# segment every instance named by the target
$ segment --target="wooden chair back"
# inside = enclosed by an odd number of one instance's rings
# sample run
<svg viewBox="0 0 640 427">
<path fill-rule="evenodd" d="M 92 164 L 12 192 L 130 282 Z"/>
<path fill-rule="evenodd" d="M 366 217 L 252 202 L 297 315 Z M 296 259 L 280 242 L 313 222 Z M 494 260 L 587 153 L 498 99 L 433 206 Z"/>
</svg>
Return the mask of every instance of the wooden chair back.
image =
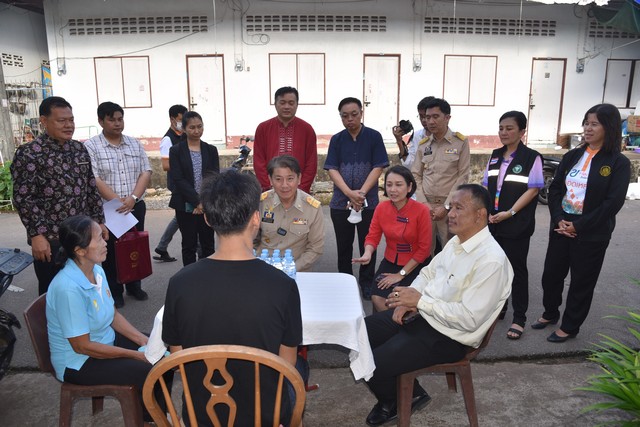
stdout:
<svg viewBox="0 0 640 427">
<path fill-rule="evenodd" d="M 48 336 L 46 313 L 46 293 L 45 293 L 32 302 L 24 311 L 25 322 L 33 345 L 37 360 L 39 369 L 44 372 L 53 374 L 55 377 L 55 372 L 51 363 Z"/>
<path fill-rule="evenodd" d="M 189 384 L 184 368 L 187 363 L 201 361 L 206 365 L 207 371 L 202 381 L 204 385 L 212 394 L 206 406 L 206 411 L 214 426 L 222 426 L 213 408 L 217 403 L 229 406 L 229 417 L 228 426 L 233 426 L 237 412 L 242 410 L 249 403 L 237 402 L 228 394 L 233 385 L 233 379 L 226 366 L 228 360 L 241 360 L 254 362 L 255 399 L 253 403 L 255 414 L 255 426 L 262 426 L 261 404 L 260 367 L 265 366 L 279 372 L 273 415 L 273 426 L 277 427 L 281 424 L 280 420 L 281 398 L 282 394 L 287 392 L 284 380 L 285 378 L 292 384 L 295 391 L 295 403 L 289 426 L 297 427 L 302 425 L 302 414 L 306 397 L 304 382 L 296 369 L 279 356 L 261 349 L 236 345 L 208 345 L 181 350 L 163 359 L 155 365 L 146 379 L 143 390 L 143 402 L 157 425 L 164 427 L 180 425 L 179 418 L 163 377 L 164 372 L 177 368 L 180 373 L 183 386 L 184 400 L 191 425 L 197 425 L 196 417 Z M 164 395 L 171 421 L 167 418 L 167 414 L 160 408 L 153 392 L 156 382 L 159 382 Z M 212 384 L 211 379 L 217 370 L 226 382 L 220 386 Z"/>
</svg>

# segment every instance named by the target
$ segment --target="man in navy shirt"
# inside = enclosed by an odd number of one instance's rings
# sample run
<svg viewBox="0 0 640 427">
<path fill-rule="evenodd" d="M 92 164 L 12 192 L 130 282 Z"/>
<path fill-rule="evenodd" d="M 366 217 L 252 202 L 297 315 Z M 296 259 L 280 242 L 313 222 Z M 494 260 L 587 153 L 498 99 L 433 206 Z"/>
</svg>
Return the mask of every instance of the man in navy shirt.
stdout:
<svg viewBox="0 0 640 427">
<path fill-rule="evenodd" d="M 381 134 L 377 131 L 364 126 L 361 122 L 362 116 L 362 102 L 356 98 L 348 97 L 341 101 L 338 108 L 345 129 L 332 137 L 324 167 L 334 184 L 333 196 L 330 205 L 338 252 L 338 270 L 343 273 L 352 274 L 353 243 L 357 227 L 360 254 L 364 254 L 364 241 L 369 229 L 374 210 L 378 203 L 378 180 L 384 168 L 390 165 Z M 370 264 L 360 266 L 359 281 L 364 298 L 369 300 L 375 269 L 376 254 L 374 251 Z"/>
</svg>

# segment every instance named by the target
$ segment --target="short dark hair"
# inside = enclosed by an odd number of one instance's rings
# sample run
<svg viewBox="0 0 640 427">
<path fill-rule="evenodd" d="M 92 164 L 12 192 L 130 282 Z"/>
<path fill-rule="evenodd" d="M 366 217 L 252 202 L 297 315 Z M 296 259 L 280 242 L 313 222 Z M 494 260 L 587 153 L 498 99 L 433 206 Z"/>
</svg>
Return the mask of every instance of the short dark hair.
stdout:
<svg viewBox="0 0 640 427">
<path fill-rule="evenodd" d="M 407 185 L 411 184 L 411 190 L 407 193 L 407 198 L 409 198 L 415 193 L 416 189 L 416 182 L 414 177 L 411 171 L 407 167 L 400 165 L 396 165 L 386 170 L 384 178 L 384 196 L 388 197 L 386 190 L 386 183 L 388 175 L 392 173 L 399 175 L 404 179 Z"/>
<path fill-rule="evenodd" d="M 286 94 L 291 93 L 295 95 L 296 101 L 297 103 L 299 100 L 299 94 L 296 88 L 290 86 L 287 86 L 277 89 L 274 95 L 274 102 L 276 102 L 278 98 L 283 96 Z"/>
<path fill-rule="evenodd" d="M 491 211 L 491 198 L 488 190 L 484 187 L 478 184 L 463 184 L 457 187 L 457 191 L 466 191 L 470 193 L 472 199 L 478 208 L 482 208 L 486 209 L 488 215 Z"/>
<path fill-rule="evenodd" d="M 427 104 L 433 100 L 436 99 L 434 96 L 428 96 L 420 100 L 420 101 L 417 106 L 417 110 L 420 111 L 426 111 L 427 107 Z"/>
<path fill-rule="evenodd" d="M 338 108 L 339 112 L 345 104 L 353 103 L 357 104 L 360 109 L 362 109 L 362 104 L 360 100 L 354 97 L 349 97 L 342 99 L 339 104 Z"/>
<path fill-rule="evenodd" d="M 97 111 L 98 118 L 101 120 L 104 120 L 106 116 L 111 117 L 117 112 L 119 112 L 124 116 L 124 111 L 122 107 L 116 103 L 110 102 L 103 102 L 98 106 Z"/>
<path fill-rule="evenodd" d="M 221 173 L 208 176 L 203 180 L 200 196 L 207 222 L 220 236 L 224 236 L 241 233 L 245 230 L 253 214 L 259 210 L 261 187 L 254 174 L 243 174 L 231 169 Z"/>
<path fill-rule="evenodd" d="M 170 118 L 175 118 L 182 114 L 186 113 L 188 110 L 185 106 L 178 104 L 174 105 L 169 108 L 169 114 Z"/>
<path fill-rule="evenodd" d="M 50 96 L 52 97 L 45 98 L 41 103 L 39 107 L 39 116 L 50 116 L 53 108 L 68 108 L 72 109 L 71 104 L 63 98 L 55 96 Z"/>
<path fill-rule="evenodd" d="M 74 250 L 78 247 L 84 249 L 91 243 L 92 237 L 92 225 L 94 222 L 91 218 L 85 215 L 75 215 L 67 218 L 60 223 L 58 233 L 61 246 L 56 258 L 56 263 L 63 264 L 69 259 L 75 260 L 77 256 Z"/>
<path fill-rule="evenodd" d="M 296 158 L 290 155 L 283 155 L 281 156 L 275 157 L 270 160 L 267 165 L 267 171 L 269 176 L 272 176 L 276 168 L 288 168 L 297 175 L 301 175 L 301 169 L 299 163 Z"/>
<path fill-rule="evenodd" d="M 621 128 L 621 117 L 618 108 L 611 104 L 599 104 L 592 107 L 585 113 L 582 124 L 586 123 L 589 114 L 596 114 L 599 123 L 603 126 L 605 134 L 604 141 L 601 149 L 603 153 L 617 153 L 621 152 L 621 141 L 622 137 Z"/>
<path fill-rule="evenodd" d="M 513 118 L 516 122 L 518 126 L 519 130 L 524 130 L 526 129 L 527 121 L 525 114 L 519 111 L 512 110 L 505 113 L 500 117 L 499 122 L 499 123 L 508 118 Z"/>
<path fill-rule="evenodd" d="M 433 98 L 433 99 L 426 103 L 426 108 L 424 109 L 428 109 L 438 107 L 442 113 L 447 114 L 445 115 L 450 115 L 451 111 L 451 109 L 450 105 L 446 100 L 439 98 Z"/>
<path fill-rule="evenodd" d="M 196 118 L 203 122 L 202 118 L 200 114 L 194 111 L 188 111 L 184 113 L 183 114 L 182 121 L 182 125 L 183 129 L 186 129 L 189 120 Z"/>
</svg>

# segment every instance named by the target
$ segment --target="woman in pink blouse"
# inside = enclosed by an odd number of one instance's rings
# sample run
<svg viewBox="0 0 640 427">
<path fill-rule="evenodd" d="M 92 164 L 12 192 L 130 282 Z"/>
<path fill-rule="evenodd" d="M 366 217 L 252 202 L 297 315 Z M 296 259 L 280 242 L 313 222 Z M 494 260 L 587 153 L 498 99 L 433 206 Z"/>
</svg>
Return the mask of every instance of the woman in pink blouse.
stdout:
<svg viewBox="0 0 640 427">
<path fill-rule="evenodd" d="M 386 245 L 384 256 L 376 273 L 375 286 L 372 292 L 372 301 L 375 312 L 386 310 L 385 300 L 395 285 L 409 286 L 417 276 L 422 267 L 428 264 L 431 247 L 431 219 L 429 207 L 410 198 L 416 190 L 416 183 L 410 170 L 403 166 L 392 166 L 385 174 L 385 190 L 384 195 L 390 199 L 382 202 L 376 207 L 368 234 L 365 240 L 365 251 L 361 257 L 352 259 L 352 263 L 368 264 L 371 260 L 371 256 L 376 249 L 384 233 Z"/>
</svg>

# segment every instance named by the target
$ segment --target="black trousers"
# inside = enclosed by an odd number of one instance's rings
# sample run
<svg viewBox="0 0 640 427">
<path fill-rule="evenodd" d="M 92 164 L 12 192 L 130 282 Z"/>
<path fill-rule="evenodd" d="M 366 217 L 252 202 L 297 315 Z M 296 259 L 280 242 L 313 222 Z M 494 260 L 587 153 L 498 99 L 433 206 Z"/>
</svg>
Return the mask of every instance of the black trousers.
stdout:
<svg viewBox="0 0 640 427">
<path fill-rule="evenodd" d="M 571 278 L 566 300 L 566 304 L 560 328 L 565 332 L 571 334 L 579 334 L 580 327 L 585 320 L 589 312 L 595 287 L 600 273 L 609 241 L 582 241 L 578 238 L 570 238 L 551 231 L 544 266 L 542 280 L 544 313 L 543 318 L 550 320 L 560 317 L 559 307 L 562 303 L 562 295 L 564 287 L 564 281 L 569 271 L 571 272 Z"/>
<path fill-rule="evenodd" d="M 530 244 L 530 237 L 526 237 L 515 239 L 493 236 L 500 245 L 506 254 L 514 272 L 514 277 L 512 283 L 512 288 L 511 297 L 513 308 L 513 323 L 517 324 L 524 327 L 526 320 L 526 312 L 528 308 L 529 299 L 528 288 L 529 284 L 528 275 L 527 261 Z M 506 300 L 504 309 L 507 309 L 508 300 Z"/>
<path fill-rule="evenodd" d="M 367 384 L 379 402 L 387 403 L 396 402 L 396 387 L 397 375 L 441 363 L 454 362 L 460 360 L 465 356 L 467 347 L 437 331 L 422 317 L 406 325 L 399 325 L 392 320 L 393 310 L 381 311 L 365 318 L 369 340 L 371 346 L 376 367 L 374 374 Z"/>
<path fill-rule="evenodd" d="M 213 229 L 205 223 L 204 215 L 196 215 L 183 211 L 176 210 L 176 217 L 182 237 L 182 255 L 183 265 L 185 266 L 196 262 L 196 254 L 199 240 L 200 244 L 201 252 L 200 258 L 204 258 L 209 256 L 214 253 L 214 244 L 215 234 Z"/>
<path fill-rule="evenodd" d="M 107 242 L 107 256 L 102 265 L 106 275 L 112 295 L 122 297 L 124 289 L 124 285 L 117 282 L 117 273 L 115 249 L 115 245 L 116 237 L 109 231 L 109 239 Z M 140 221 L 135 226 L 138 231 L 144 231 L 144 225 L 146 210 L 146 205 L 143 199 L 134 205 L 134 209 L 131 213 Z M 126 284 L 128 292 L 141 288 L 141 281 L 135 281 Z"/>
<path fill-rule="evenodd" d="M 100 359 L 90 357 L 79 370 L 66 368 L 64 374 L 64 381 L 72 384 L 83 385 L 136 385 L 139 391 L 139 395 L 145 421 L 153 421 L 142 401 L 142 389 L 147 376 L 153 365 L 142 361 L 128 358 Z M 138 345 L 116 332 L 115 346 L 132 350 L 138 350 Z M 156 384 L 154 392 L 159 404 L 166 410 L 164 398 L 161 388 Z M 163 376 L 170 391 L 173 379 L 173 370 Z"/>
<path fill-rule="evenodd" d="M 51 282 L 55 276 L 63 266 L 61 265 L 56 265 L 55 261 L 58 253 L 61 246 L 58 240 L 54 241 L 48 240 L 51 248 L 51 261 L 39 261 L 34 258 L 33 264 L 35 273 L 38 280 L 38 289 L 39 295 L 46 293 Z M 29 245 L 31 245 L 31 241 L 29 240 Z"/>
<path fill-rule="evenodd" d="M 351 212 L 350 210 L 336 209 L 331 208 L 330 212 L 336 238 L 338 257 L 338 272 L 354 275 L 351 261 L 353 257 L 353 245 L 356 229 L 358 234 L 358 242 L 360 254 L 364 254 L 364 244 L 367 233 L 368 234 L 374 210 L 372 209 L 362 209 L 362 221 L 357 224 L 350 223 L 347 219 Z M 360 266 L 359 273 L 359 284 L 362 289 L 371 288 L 374 277 L 376 262 L 376 251 L 374 251 L 369 264 Z"/>
</svg>

